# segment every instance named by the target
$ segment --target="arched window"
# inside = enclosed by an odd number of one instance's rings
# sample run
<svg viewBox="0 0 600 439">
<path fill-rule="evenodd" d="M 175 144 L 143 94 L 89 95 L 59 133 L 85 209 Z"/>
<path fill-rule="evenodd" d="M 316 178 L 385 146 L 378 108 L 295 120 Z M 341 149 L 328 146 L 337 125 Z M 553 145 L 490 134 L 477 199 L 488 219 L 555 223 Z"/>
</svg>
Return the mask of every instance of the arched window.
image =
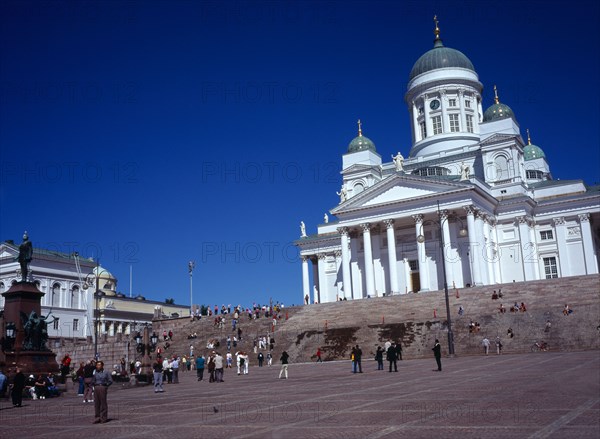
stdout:
<svg viewBox="0 0 600 439">
<path fill-rule="evenodd" d="M 80 292 L 79 288 L 76 284 L 72 289 L 71 294 L 71 307 L 75 309 L 79 309 L 80 307 Z"/>
<path fill-rule="evenodd" d="M 496 180 L 505 180 L 510 178 L 508 161 L 506 157 L 502 155 L 498 155 L 494 160 L 496 171 Z"/>
<path fill-rule="evenodd" d="M 53 307 L 58 307 L 60 304 L 60 285 L 59 283 L 55 283 L 52 288 L 52 292 L 51 305 Z"/>
</svg>

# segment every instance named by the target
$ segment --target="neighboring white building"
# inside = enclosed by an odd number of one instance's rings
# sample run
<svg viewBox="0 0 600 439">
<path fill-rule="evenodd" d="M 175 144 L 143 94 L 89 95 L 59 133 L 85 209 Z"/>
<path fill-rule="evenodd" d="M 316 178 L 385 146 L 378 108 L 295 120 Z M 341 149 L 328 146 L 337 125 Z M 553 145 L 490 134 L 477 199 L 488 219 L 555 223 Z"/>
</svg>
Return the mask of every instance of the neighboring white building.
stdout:
<svg viewBox="0 0 600 439">
<path fill-rule="evenodd" d="M 529 132 L 525 143 L 513 111 L 500 101 L 495 90 L 495 103 L 484 112 L 481 95 L 483 87 L 470 60 L 461 52 L 443 46 L 437 25 L 434 47 L 419 58 L 412 69 L 405 98 L 411 118 L 412 147 L 407 159 L 396 153 L 393 162 L 383 162 L 372 141 L 363 135 L 361 126 L 342 158 L 342 186 L 339 205 L 329 211 L 339 220 L 319 225 L 317 234 L 305 236 L 296 241 L 302 260 L 303 296 L 312 295 L 312 301 L 323 302 L 444 289 L 444 271 L 448 286 L 493 285 L 503 283 L 598 273 L 598 251 L 600 239 L 600 187 L 587 187 L 582 180 L 554 181 L 542 149 L 530 142 Z M 443 241 L 445 258 L 440 251 Z"/>
<path fill-rule="evenodd" d="M 148 300 L 141 296 L 130 298 L 117 291 L 117 279 L 107 270 L 92 260 L 79 258 L 76 254 L 67 254 L 34 247 L 33 259 L 29 265 L 30 269 L 28 280 L 33 281 L 44 294 L 41 303 L 41 313 L 45 316 L 51 313 L 50 322 L 53 316 L 59 318 L 47 326 L 49 338 L 85 338 L 94 335 L 94 309 L 99 309 L 98 335 L 112 336 L 120 333 L 129 334 L 135 326 L 150 323 L 157 312 L 159 317 L 163 315 L 189 315 L 189 307 Z M 0 242 L 0 293 L 6 292 L 13 284 L 21 280 L 20 265 L 15 259 L 19 253 L 19 246 L 11 241 Z M 96 278 L 98 278 L 99 292 L 97 303 L 94 297 Z M 4 309 L 4 297 L 0 296 L 0 309 Z"/>
</svg>

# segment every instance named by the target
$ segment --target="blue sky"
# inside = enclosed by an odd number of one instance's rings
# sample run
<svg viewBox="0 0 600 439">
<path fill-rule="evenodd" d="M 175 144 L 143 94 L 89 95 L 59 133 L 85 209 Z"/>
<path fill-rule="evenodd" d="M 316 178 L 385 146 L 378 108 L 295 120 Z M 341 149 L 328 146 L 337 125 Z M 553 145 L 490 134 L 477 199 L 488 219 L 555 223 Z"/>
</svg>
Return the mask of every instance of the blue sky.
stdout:
<svg viewBox="0 0 600 439">
<path fill-rule="evenodd" d="M 19 240 L 27 229 L 35 246 L 96 257 L 119 279 L 119 290 L 129 295 L 129 269 L 133 266 L 133 293 L 157 300 L 174 297 L 177 303 L 189 304 L 188 260 L 195 260 L 194 302 L 207 304 L 267 302 L 271 298 L 290 304 L 302 301 L 301 265 L 292 242 L 299 237 L 299 220 L 305 221 L 308 233 L 314 233 L 324 214 L 339 201 L 341 158 L 356 132 L 356 119 L 363 120 L 363 133 L 373 140 L 385 161 L 399 149 L 407 157 L 410 147 L 409 115 L 403 99 L 411 66 L 433 43 L 433 14 L 438 14 L 444 45 L 463 51 L 473 63 L 484 86 L 484 109 L 493 103 L 493 85 L 497 84 L 501 101 L 512 108 L 523 132 L 529 127 L 533 142 L 546 152 L 554 178 L 600 182 L 598 4 L 594 2 L 531 1 L 275 2 L 110 1 L 102 2 L 32 2 L 11 0 L 0 3 L 0 240 Z"/>
</svg>

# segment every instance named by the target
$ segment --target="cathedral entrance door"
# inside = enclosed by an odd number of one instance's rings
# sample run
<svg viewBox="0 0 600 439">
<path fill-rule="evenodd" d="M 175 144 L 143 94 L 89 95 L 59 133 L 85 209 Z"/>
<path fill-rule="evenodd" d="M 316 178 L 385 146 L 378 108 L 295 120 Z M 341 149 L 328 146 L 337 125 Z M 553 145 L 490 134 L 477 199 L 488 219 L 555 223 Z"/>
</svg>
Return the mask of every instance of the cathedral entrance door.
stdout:
<svg viewBox="0 0 600 439">
<path fill-rule="evenodd" d="M 412 291 L 417 293 L 420 289 L 420 281 L 419 272 L 417 271 L 411 271 L 411 275 Z"/>
</svg>

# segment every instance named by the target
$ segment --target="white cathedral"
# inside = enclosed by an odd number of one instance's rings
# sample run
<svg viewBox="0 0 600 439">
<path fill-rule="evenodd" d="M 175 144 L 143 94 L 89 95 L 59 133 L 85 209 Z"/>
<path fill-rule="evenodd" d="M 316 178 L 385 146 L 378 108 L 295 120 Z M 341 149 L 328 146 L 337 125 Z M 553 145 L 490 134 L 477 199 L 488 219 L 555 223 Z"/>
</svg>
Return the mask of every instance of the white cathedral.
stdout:
<svg viewBox="0 0 600 439">
<path fill-rule="evenodd" d="M 525 143 L 511 107 L 500 102 L 495 89 L 495 103 L 484 112 L 482 106 L 482 85 L 470 60 L 462 52 L 443 46 L 436 20 L 434 47 L 419 58 L 411 70 L 405 99 L 411 118 L 412 146 L 407 159 L 398 153 L 391 162 L 383 162 L 372 141 L 362 134 L 360 120 L 357 136 L 350 143 L 342 159 L 342 184 L 339 204 L 330 211 L 338 220 L 319 225 L 317 234 L 307 236 L 302 222 L 300 239 L 296 241 L 302 261 L 303 297 L 320 303 L 444 289 L 444 280 L 450 289 L 598 273 L 598 252 L 600 237 L 600 188 L 586 186 L 582 180 L 553 180 L 543 149 L 531 143 L 529 132 Z M 309 261 L 313 265 L 311 283 Z"/>
</svg>

